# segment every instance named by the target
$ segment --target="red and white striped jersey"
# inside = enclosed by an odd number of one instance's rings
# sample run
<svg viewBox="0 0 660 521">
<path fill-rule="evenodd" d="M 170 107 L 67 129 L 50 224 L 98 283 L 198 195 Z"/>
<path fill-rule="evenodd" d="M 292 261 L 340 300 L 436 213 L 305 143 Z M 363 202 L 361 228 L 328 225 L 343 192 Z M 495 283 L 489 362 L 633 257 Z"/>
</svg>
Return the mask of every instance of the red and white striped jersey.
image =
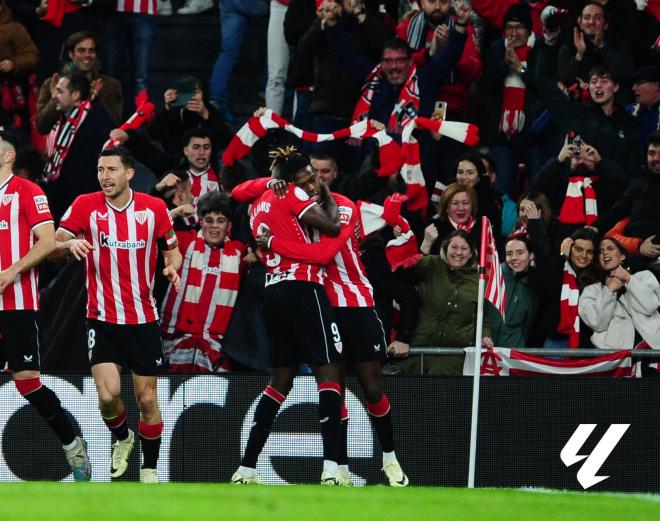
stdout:
<svg viewBox="0 0 660 521">
<path fill-rule="evenodd" d="M 152 292 L 158 249 L 165 250 L 174 249 L 177 243 L 168 211 L 163 201 L 143 193 L 132 192 L 131 200 L 122 208 L 116 208 L 107 202 L 103 191 L 79 196 L 63 216 L 59 227 L 74 236 L 82 235 L 95 248 L 87 256 L 87 273 L 86 282 L 88 294 L 87 317 L 114 324 L 140 324 L 156 321 L 158 316 Z"/>
<path fill-rule="evenodd" d="M 117 0 L 117 4 L 116 8 L 117 12 L 134 13 L 140 14 L 157 15 L 157 0 Z"/>
<path fill-rule="evenodd" d="M 28 254 L 34 243 L 34 237 L 33 230 L 43 224 L 53 222 L 46 197 L 39 186 L 25 179 L 12 175 L 0 186 L 0 271 L 6 269 Z M 34 268 L 19 275 L 15 282 L 4 290 L 0 296 L 0 310 L 38 310 L 38 270 Z"/>
<path fill-rule="evenodd" d="M 193 198 L 193 204 L 196 204 L 198 199 L 203 195 L 209 191 L 218 190 L 219 186 L 217 174 L 210 167 L 208 169 L 202 172 L 193 172 L 190 168 L 187 172 L 191 182 L 191 191 Z"/>
<path fill-rule="evenodd" d="M 271 249 L 283 255 L 313 263 L 325 264 L 326 276 L 324 285 L 330 301 L 333 307 L 371 307 L 375 305 L 373 297 L 373 289 L 367 277 L 360 259 L 358 242 L 356 234 L 358 219 L 358 213 L 355 205 L 349 198 L 336 193 L 331 194 L 336 202 L 339 210 L 341 229 L 340 235 L 336 238 L 322 237 L 318 243 L 307 245 L 285 240 L 278 236 L 274 237 L 271 243 Z"/>
<path fill-rule="evenodd" d="M 315 204 L 302 189 L 290 185 L 286 194 L 283 198 L 279 198 L 269 189 L 258 199 L 253 203 L 251 211 L 250 224 L 253 235 L 257 237 L 264 229 L 270 230 L 272 234 L 283 239 L 303 244 L 311 242 L 305 230 L 298 220 Z M 324 275 L 322 266 L 296 261 L 270 251 L 263 255 L 262 259 L 267 271 L 266 286 L 285 280 L 291 280 L 306 281 L 323 284 Z"/>
</svg>

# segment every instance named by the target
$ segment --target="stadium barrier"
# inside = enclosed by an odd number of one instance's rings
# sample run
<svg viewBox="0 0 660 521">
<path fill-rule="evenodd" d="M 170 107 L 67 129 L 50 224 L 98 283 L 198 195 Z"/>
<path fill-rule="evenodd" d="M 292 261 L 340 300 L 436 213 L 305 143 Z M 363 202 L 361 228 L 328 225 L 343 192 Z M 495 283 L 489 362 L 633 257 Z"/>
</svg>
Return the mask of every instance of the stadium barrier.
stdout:
<svg viewBox="0 0 660 521">
<path fill-rule="evenodd" d="M 550 378 L 483 378 L 481 386 L 476 487 L 543 487 L 597 491 L 660 492 L 660 379 Z M 228 374 L 195 376 L 167 376 L 159 379 L 158 390 L 164 425 L 159 465 L 160 481 L 227 482 L 239 463 L 259 397 L 269 378 L 263 375 Z M 391 400 L 397 455 L 413 485 L 465 486 L 467 482 L 472 379 L 410 376 L 384 377 L 384 388 Z M 316 384 L 311 376 L 299 376 L 277 419 L 271 436 L 259 460 L 258 469 L 266 484 L 317 483 L 321 472 L 322 450 L 318 425 Z M 58 440 L 17 391 L 7 375 L 0 377 L 0 432 L 3 436 L 0 481 L 72 479 Z M 92 377 L 85 375 L 43 375 L 42 380 L 56 392 L 88 442 L 94 481 L 109 481 L 110 435 L 97 412 L 97 395 Z M 355 379 L 349 377 L 346 401 L 350 416 L 348 445 L 351 470 L 357 485 L 385 483 L 380 467 L 381 452 Z M 138 420 L 130 375 L 123 378 L 129 425 L 135 430 Z M 124 479 L 138 480 L 139 456 L 135 449 Z M 628 425 L 622 437 L 614 443 L 610 434 L 612 425 Z M 607 477 L 585 488 L 590 475 Z"/>
</svg>

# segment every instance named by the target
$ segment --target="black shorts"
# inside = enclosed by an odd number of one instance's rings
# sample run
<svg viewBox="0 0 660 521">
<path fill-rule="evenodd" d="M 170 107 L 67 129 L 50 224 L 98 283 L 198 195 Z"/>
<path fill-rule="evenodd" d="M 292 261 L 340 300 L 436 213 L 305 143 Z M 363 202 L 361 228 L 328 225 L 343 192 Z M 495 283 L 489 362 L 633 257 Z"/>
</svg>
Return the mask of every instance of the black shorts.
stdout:
<svg viewBox="0 0 660 521">
<path fill-rule="evenodd" d="M 0 333 L 3 337 L 0 341 L 4 350 L 4 356 L 9 368 L 14 373 L 27 370 L 34 371 L 40 371 L 38 328 L 36 321 L 37 312 L 30 310 L 20 310 L 16 311 L 0 311 Z"/>
<path fill-rule="evenodd" d="M 264 312 L 271 342 L 270 361 L 271 367 L 295 367 L 301 362 L 306 362 L 313 366 L 324 365 L 341 361 L 343 345 L 338 326 L 334 319 L 333 311 L 324 288 L 318 284 L 301 281 L 283 281 L 266 287 L 264 293 Z"/>
<path fill-rule="evenodd" d="M 91 319 L 86 320 L 89 361 L 91 366 L 102 363 L 115 363 L 128 368 L 134 373 L 141 376 L 156 376 L 163 373 L 166 368 L 166 359 L 163 352 L 163 347 L 159 323 L 157 321 L 144 324 L 130 325 L 118 325 Z"/>
<path fill-rule="evenodd" d="M 377 361 L 384 363 L 387 358 L 387 341 L 382 323 L 374 307 L 337 307 L 333 308 L 344 346 L 344 355 L 349 362 L 362 362 Z"/>
</svg>

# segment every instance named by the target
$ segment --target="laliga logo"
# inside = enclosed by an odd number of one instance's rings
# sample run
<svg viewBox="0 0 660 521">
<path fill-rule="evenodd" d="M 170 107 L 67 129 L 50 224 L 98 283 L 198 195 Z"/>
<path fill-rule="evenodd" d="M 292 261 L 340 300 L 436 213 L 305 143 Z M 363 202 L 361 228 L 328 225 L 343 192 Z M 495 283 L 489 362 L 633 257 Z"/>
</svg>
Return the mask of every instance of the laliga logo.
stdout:
<svg viewBox="0 0 660 521">
<path fill-rule="evenodd" d="M 561 451 L 560 457 L 564 464 L 568 467 L 586 458 L 587 458 L 577 474 L 577 480 L 582 485 L 585 490 L 602 481 L 609 478 L 609 476 L 596 476 L 596 474 L 609 456 L 630 426 L 630 424 L 612 424 L 600 440 L 590 455 L 579 455 L 578 453 L 597 425 L 598 424 L 580 424 Z"/>
</svg>

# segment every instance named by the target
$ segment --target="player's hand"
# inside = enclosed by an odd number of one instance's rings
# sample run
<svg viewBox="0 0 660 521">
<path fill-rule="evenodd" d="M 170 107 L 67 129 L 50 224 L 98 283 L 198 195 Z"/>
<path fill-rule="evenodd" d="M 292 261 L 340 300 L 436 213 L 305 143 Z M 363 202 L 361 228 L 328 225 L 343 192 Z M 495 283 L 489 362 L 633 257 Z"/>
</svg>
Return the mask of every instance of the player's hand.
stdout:
<svg viewBox="0 0 660 521">
<path fill-rule="evenodd" d="M 288 187 L 288 183 L 286 181 L 279 179 L 274 179 L 269 181 L 267 185 L 273 191 L 277 198 L 281 199 L 285 197 L 287 192 Z"/>
<path fill-rule="evenodd" d="M 83 239 L 72 239 L 66 244 L 69 250 L 76 260 L 80 261 L 85 259 L 88 253 L 94 250 L 94 247 L 87 240 Z"/>
<path fill-rule="evenodd" d="M 387 347 L 387 352 L 390 357 L 395 358 L 406 358 L 409 356 L 410 348 L 410 344 L 396 340 Z"/>
<path fill-rule="evenodd" d="M 172 173 L 168 173 L 156 184 L 155 189 L 160 192 L 163 192 L 175 187 L 179 181 L 179 179 L 176 175 Z"/>
<path fill-rule="evenodd" d="M 265 251 L 269 251 L 270 247 L 270 240 L 272 237 L 271 231 L 264 229 L 255 239 L 257 245 L 260 250 Z"/>
<path fill-rule="evenodd" d="M 163 274 L 169 281 L 177 292 L 179 291 L 180 287 L 180 277 L 177 271 L 170 266 L 166 266 L 163 270 Z"/>
<path fill-rule="evenodd" d="M 10 285 L 13 284 L 18 276 L 18 273 L 10 267 L 0 272 L 0 294 L 2 294 L 5 289 Z"/>
</svg>

